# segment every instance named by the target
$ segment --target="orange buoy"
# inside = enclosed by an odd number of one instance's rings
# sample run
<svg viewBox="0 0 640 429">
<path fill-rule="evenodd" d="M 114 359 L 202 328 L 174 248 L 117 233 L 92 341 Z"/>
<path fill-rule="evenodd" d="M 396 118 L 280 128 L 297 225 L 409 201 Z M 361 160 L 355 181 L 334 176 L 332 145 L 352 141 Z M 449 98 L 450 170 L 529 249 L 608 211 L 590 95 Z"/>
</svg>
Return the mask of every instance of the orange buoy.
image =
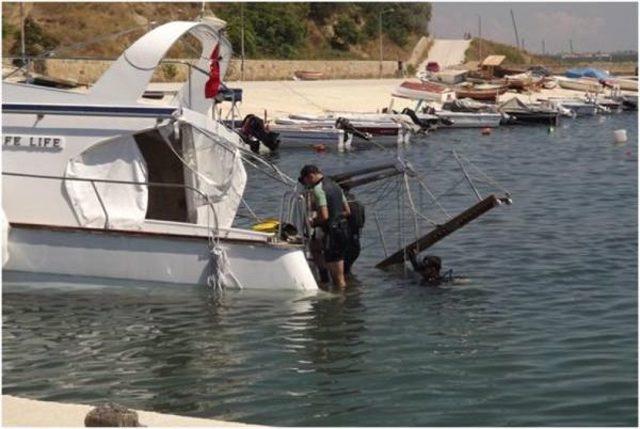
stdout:
<svg viewBox="0 0 640 429">
<path fill-rule="evenodd" d="M 482 135 L 490 135 L 491 133 L 491 128 L 487 127 L 486 127 L 482 129 L 481 132 Z"/>
<path fill-rule="evenodd" d="M 326 150 L 326 146 L 323 144 L 317 144 L 312 146 L 312 149 L 317 152 L 325 152 Z"/>
</svg>

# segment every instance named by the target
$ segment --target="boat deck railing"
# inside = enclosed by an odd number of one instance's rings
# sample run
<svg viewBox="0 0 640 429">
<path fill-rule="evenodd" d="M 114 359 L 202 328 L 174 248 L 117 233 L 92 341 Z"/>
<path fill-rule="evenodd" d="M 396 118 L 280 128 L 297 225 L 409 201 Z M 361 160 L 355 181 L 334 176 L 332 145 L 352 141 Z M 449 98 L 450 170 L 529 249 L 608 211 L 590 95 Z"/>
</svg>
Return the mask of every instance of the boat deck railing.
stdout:
<svg viewBox="0 0 640 429">
<path fill-rule="evenodd" d="M 95 194 L 98 200 L 105 218 L 104 229 L 109 230 L 109 215 L 105 203 L 98 190 L 96 183 L 103 183 L 121 185 L 133 185 L 153 187 L 176 188 L 184 189 L 196 193 L 208 207 L 209 211 L 214 223 L 213 228 L 208 224 L 208 232 L 217 235 L 219 232 L 219 227 L 217 214 L 213 205 L 208 195 L 199 189 L 190 185 L 173 183 L 149 182 L 122 180 L 105 179 L 57 176 L 24 173 L 6 172 L 2 172 L 2 176 L 20 177 L 46 180 L 71 181 L 90 183 Z"/>
</svg>

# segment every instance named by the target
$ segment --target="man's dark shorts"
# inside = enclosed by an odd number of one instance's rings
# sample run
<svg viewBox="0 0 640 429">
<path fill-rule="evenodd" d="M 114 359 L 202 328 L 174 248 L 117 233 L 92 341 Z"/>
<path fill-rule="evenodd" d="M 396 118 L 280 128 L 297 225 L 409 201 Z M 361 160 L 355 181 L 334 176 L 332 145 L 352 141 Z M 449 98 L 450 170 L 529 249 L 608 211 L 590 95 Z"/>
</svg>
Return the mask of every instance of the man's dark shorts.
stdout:
<svg viewBox="0 0 640 429">
<path fill-rule="evenodd" d="M 325 232 L 324 245 L 324 252 L 325 262 L 330 263 L 344 260 L 345 252 L 348 242 L 346 222 L 341 222 L 335 225 L 329 226 Z"/>
</svg>

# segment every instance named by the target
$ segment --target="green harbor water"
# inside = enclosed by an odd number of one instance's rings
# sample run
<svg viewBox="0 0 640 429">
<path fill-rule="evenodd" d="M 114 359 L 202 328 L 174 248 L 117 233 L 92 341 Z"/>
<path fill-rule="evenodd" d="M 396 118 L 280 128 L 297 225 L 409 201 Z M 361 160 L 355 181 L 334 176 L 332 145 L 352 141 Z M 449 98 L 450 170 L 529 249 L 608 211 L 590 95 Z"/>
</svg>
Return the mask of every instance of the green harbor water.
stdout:
<svg viewBox="0 0 640 429">
<path fill-rule="evenodd" d="M 306 296 L 293 293 L 228 292 L 213 301 L 205 287 L 129 285 L 112 286 L 48 279 L 37 284 L 5 278 L 3 286 L 3 393 L 44 400 L 93 404 L 112 400 L 138 409 L 277 426 L 634 426 L 638 425 L 637 164 L 637 114 L 626 113 L 604 117 L 567 119 L 551 133 L 546 127 L 502 127 L 483 137 L 478 130 L 441 130 L 411 144 L 406 155 L 437 195 L 462 178 L 450 156 L 453 148 L 511 192 L 514 204 L 497 208 L 429 250 L 467 281 L 439 288 L 424 287 L 414 275 L 398 270 L 381 271 L 372 267 L 384 256 L 371 208 L 367 213 L 362 255 L 356 264 L 354 281 L 345 293 Z M 273 161 L 294 178 L 302 164 L 313 162 L 324 168 L 347 166 L 392 158 L 394 154 L 376 149 L 345 154 L 284 151 Z M 378 183 L 355 193 L 366 202 L 379 198 L 376 210 L 389 247 L 396 250 L 400 227 L 410 239 L 413 221 L 397 222 L 398 194 Z M 246 198 L 261 216 L 277 215 L 283 189 L 250 170 Z M 473 201 L 465 181 L 441 200 L 453 214 Z M 613 130 L 627 129 L 629 143 L 613 145 Z"/>
</svg>

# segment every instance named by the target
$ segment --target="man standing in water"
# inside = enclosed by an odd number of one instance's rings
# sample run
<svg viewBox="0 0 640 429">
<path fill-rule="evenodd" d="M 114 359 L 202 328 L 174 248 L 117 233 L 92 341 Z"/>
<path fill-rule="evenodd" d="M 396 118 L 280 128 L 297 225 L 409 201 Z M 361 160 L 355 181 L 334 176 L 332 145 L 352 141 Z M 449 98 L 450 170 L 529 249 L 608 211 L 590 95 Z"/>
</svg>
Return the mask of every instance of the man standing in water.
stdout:
<svg viewBox="0 0 640 429">
<path fill-rule="evenodd" d="M 342 288 L 346 286 L 344 271 L 344 253 L 347 242 L 347 218 L 350 214 L 349 206 L 341 188 L 332 180 L 324 176 L 318 167 L 314 165 L 305 165 L 300 172 L 299 181 L 312 190 L 312 197 L 317 208 L 317 216 L 311 220 L 311 226 L 320 226 L 324 231 L 323 244 L 323 250 L 326 266 L 330 273 L 335 286 Z"/>
</svg>

